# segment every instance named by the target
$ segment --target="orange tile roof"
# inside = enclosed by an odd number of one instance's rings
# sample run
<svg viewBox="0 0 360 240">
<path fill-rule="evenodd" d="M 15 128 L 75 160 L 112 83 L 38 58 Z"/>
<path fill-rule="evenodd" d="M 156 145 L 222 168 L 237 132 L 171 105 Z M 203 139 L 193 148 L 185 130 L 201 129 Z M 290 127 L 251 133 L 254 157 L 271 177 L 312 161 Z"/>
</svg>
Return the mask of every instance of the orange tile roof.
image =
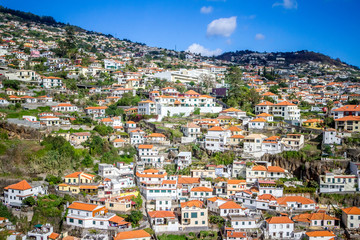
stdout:
<svg viewBox="0 0 360 240">
<path fill-rule="evenodd" d="M 227 201 L 227 202 L 219 206 L 219 209 L 242 209 L 242 207 L 238 204 L 232 201 Z"/>
<path fill-rule="evenodd" d="M 178 180 L 178 184 L 189 184 L 200 183 L 200 178 L 184 177 L 180 177 Z"/>
<path fill-rule="evenodd" d="M 119 232 L 114 238 L 114 240 L 134 239 L 139 238 L 148 238 L 152 236 L 149 233 L 144 230 L 135 230 L 133 231 Z"/>
<path fill-rule="evenodd" d="M 114 142 L 125 142 L 125 140 L 117 138 L 117 139 L 114 140 Z"/>
<path fill-rule="evenodd" d="M 125 222 L 126 223 L 124 218 L 120 217 L 116 215 L 114 216 L 113 217 L 109 219 L 109 221 L 114 222 L 119 224 Z"/>
<path fill-rule="evenodd" d="M 277 95 L 271 92 L 267 92 L 263 94 L 261 95 L 263 96 L 277 96 Z"/>
<path fill-rule="evenodd" d="M 335 119 L 335 121 L 360 121 L 360 116 L 345 116 L 347 117 L 338 118 L 340 119 Z"/>
<path fill-rule="evenodd" d="M 141 149 L 152 149 L 153 147 L 153 145 L 139 145 L 138 148 Z"/>
<path fill-rule="evenodd" d="M 234 135 L 229 138 L 238 138 L 242 139 L 246 137 L 242 135 Z"/>
<path fill-rule="evenodd" d="M 165 138 L 166 136 L 164 134 L 158 133 L 151 133 L 151 134 L 147 136 L 149 137 L 161 137 Z"/>
<path fill-rule="evenodd" d="M 287 197 L 282 197 L 277 199 L 278 204 L 281 205 L 286 205 L 288 201 L 289 202 L 297 202 L 303 204 L 311 204 L 315 203 L 314 201 L 308 198 L 307 198 L 300 196 L 285 196 Z"/>
<path fill-rule="evenodd" d="M 282 168 L 278 166 L 269 166 L 267 169 L 268 172 L 284 172 L 286 171 Z"/>
<path fill-rule="evenodd" d="M 342 209 L 342 212 L 343 210 L 346 214 L 350 215 L 348 214 L 353 215 L 360 215 L 360 208 L 353 206 L 355 207 L 351 207 Z"/>
<path fill-rule="evenodd" d="M 236 126 L 232 126 L 228 128 L 228 130 L 233 131 L 241 131 L 243 130 Z"/>
<path fill-rule="evenodd" d="M 275 105 L 273 103 L 268 101 L 263 101 L 265 102 L 262 102 L 256 105 L 259 106 L 270 106 Z"/>
<path fill-rule="evenodd" d="M 246 239 L 247 235 L 247 233 L 245 232 L 240 232 L 228 231 L 227 234 L 228 239 L 235 238 Z"/>
<path fill-rule="evenodd" d="M 265 166 L 257 165 L 259 166 L 254 166 L 252 167 L 252 171 L 267 171 L 266 167 Z"/>
<path fill-rule="evenodd" d="M 334 237 L 336 236 L 333 232 L 329 231 L 315 231 L 311 232 L 306 232 L 306 235 L 309 237 Z"/>
<path fill-rule="evenodd" d="M 270 194 L 261 194 L 263 195 L 259 195 L 258 198 L 259 200 L 263 200 L 274 201 L 277 199 L 272 195 Z"/>
<path fill-rule="evenodd" d="M 175 214 L 173 212 L 169 211 L 149 211 L 148 213 L 151 219 L 152 218 L 175 218 Z"/>
<path fill-rule="evenodd" d="M 81 175 L 82 175 L 86 178 L 92 178 L 96 176 L 94 175 L 81 172 L 75 172 L 73 173 L 72 173 L 68 175 L 67 175 L 63 178 L 78 178 L 80 174 Z"/>
<path fill-rule="evenodd" d="M 190 190 L 192 192 L 212 192 L 213 190 L 212 188 L 204 187 L 195 187 Z"/>
<path fill-rule="evenodd" d="M 277 106 L 296 106 L 296 104 L 288 102 L 289 101 L 285 101 L 275 104 Z"/>
<path fill-rule="evenodd" d="M 228 181 L 227 179 L 227 184 L 235 184 L 246 183 L 246 180 L 241 180 L 233 179 L 229 179 Z"/>
<path fill-rule="evenodd" d="M 205 204 L 201 201 L 197 200 L 192 200 L 190 201 L 181 203 L 181 208 L 188 207 L 196 207 L 200 208 Z"/>
<path fill-rule="evenodd" d="M 156 169 L 147 169 L 142 172 L 144 173 L 157 173 L 160 171 Z"/>
<path fill-rule="evenodd" d="M 56 233 L 52 232 L 54 233 L 52 233 L 49 235 L 49 239 L 56 239 L 61 235 Z"/>
<path fill-rule="evenodd" d="M 294 223 L 290 218 L 283 216 L 281 217 L 273 217 L 266 219 L 266 222 L 268 222 L 268 224 L 281 224 Z"/>
<path fill-rule="evenodd" d="M 67 208 L 80 210 L 87 211 L 91 211 L 95 210 L 98 206 L 99 205 L 86 203 L 78 202 L 74 202 Z"/>
<path fill-rule="evenodd" d="M 360 111 L 360 105 L 343 105 L 345 106 L 332 110 L 333 111 Z"/>
<path fill-rule="evenodd" d="M 234 107 L 230 107 L 230 108 L 224 110 L 221 112 L 243 112 L 241 110 L 233 108 Z"/>
<path fill-rule="evenodd" d="M 257 118 L 250 121 L 251 122 L 265 122 L 267 121 L 263 118 Z"/>
<path fill-rule="evenodd" d="M 226 202 L 227 199 L 219 197 L 211 197 L 213 198 L 208 198 L 207 201 L 216 202 L 214 201 L 221 200 L 225 200 Z"/>
<path fill-rule="evenodd" d="M 4 188 L 6 190 L 11 189 L 24 191 L 25 190 L 33 188 L 30 185 L 26 180 L 23 180 L 15 184 L 10 185 Z"/>
<path fill-rule="evenodd" d="M 262 114 L 258 114 L 257 117 L 269 117 L 273 115 L 266 113 L 260 113 Z"/>
<path fill-rule="evenodd" d="M 207 131 L 224 131 L 224 129 L 222 127 L 216 126 L 211 128 Z"/>
</svg>

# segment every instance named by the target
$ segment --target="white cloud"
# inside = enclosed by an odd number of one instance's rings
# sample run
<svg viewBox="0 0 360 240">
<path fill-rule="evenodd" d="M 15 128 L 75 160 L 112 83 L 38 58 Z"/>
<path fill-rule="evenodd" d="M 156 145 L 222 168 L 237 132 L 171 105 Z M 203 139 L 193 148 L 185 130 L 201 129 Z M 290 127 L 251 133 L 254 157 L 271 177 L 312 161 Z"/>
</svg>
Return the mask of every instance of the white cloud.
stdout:
<svg viewBox="0 0 360 240">
<path fill-rule="evenodd" d="M 218 48 L 219 49 L 211 50 L 210 50 L 206 48 L 199 44 L 195 43 L 191 44 L 186 51 L 198 54 L 201 54 L 203 56 L 216 56 L 221 54 L 222 52 L 222 50 Z"/>
<path fill-rule="evenodd" d="M 265 35 L 264 35 L 260 33 L 259 33 L 255 35 L 255 40 L 264 40 L 265 39 Z"/>
<path fill-rule="evenodd" d="M 272 6 L 274 7 L 281 6 L 285 8 L 286 9 L 297 9 L 298 5 L 297 0 L 282 0 L 282 2 L 275 2 Z"/>
<path fill-rule="evenodd" d="M 205 7 L 207 6 L 203 6 L 200 10 L 200 12 L 204 14 L 208 14 L 212 12 L 213 12 L 213 7 L 211 6 Z"/>
<path fill-rule="evenodd" d="M 235 31 L 237 24 L 237 17 L 235 16 L 228 18 L 220 18 L 212 21 L 207 27 L 207 35 L 210 36 L 214 36 L 218 35 L 221 36 L 230 37 L 233 32 Z"/>
</svg>

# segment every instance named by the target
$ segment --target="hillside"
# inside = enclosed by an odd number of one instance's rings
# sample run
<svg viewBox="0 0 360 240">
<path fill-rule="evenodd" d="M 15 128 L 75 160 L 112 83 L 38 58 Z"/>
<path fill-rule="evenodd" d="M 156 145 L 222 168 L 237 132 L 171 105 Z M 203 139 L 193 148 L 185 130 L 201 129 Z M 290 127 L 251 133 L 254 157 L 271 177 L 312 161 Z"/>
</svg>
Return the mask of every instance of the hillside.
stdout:
<svg viewBox="0 0 360 240">
<path fill-rule="evenodd" d="M 245 51 L 226 52 L 216 57 L 219 60 L 223 60 L 233 62 L 239 64 L 258 64 L 271 65 L 288 66 L 291 64 L 301 64 L 309 62 L 319 62 L 323 64 L 334 65 L 338 67 L 346 67 L 358 69 L 357 67 L 347 64 L 343 62 L 339 59 L 334 59 L 328 56 L 321 53 L 317 53 L 312 51 L 307 51 L 305 50 L 293 52 L 259 52 L 247 50 L 243 50 Z"/>
</svg>

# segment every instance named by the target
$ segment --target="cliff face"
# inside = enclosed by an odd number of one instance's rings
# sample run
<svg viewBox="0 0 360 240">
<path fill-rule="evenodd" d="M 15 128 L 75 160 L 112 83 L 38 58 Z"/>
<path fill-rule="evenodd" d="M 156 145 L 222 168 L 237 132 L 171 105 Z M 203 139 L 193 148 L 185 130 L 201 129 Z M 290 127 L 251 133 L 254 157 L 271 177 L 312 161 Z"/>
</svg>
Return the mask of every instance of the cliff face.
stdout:
<svg viewBox="0 0 360 240">
<path fill-rule="evenodd" d="M 30 140 L 38 140 L 42 138 L 43 134 L 36 129 L 31 128 L 22 126 L 17 126 L 19 125 L 9 123 L 4 121 L 1 121 L 0 124 L 0 129 L 4 129 L 7 133 L 9 137 L 10 138 L 14 138 Z"/>
<path fill-rule="evenodd" d="M 338 168 L 347 169 L 348 166 L 350 161 L 306 161 L 301 158 L 287 159 L 280 155 L 271 155 L 267 154 L 262 157 L 261 161 L 262 160 L 270 162 L 275 166 L 279 166 L 285 169 L 294 174 L 298 179 L 307 181 L 312 180 L 319 181 L 319 176 L 325 172 L 334 169 Z"/>
</svg>

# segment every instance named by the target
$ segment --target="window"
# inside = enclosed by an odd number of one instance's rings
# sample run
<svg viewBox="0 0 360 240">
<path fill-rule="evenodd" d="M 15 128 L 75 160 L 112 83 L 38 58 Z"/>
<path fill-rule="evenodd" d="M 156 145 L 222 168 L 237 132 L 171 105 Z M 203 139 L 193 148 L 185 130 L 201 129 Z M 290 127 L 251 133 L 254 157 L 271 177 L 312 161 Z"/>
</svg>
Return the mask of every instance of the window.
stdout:
<svg viewBox="0 0 360 240">
<path fill-rule="evenodd" d="M 100 225 L 104 225 L 104 221 L 103 223 L 101 220 Z"/>
<path fill-rule="evenodd" d="M 202 221 L 203 226 L 205 223 L 205 221 Z"/>
<path fill-rule="evenodd" d="M 184 213 L 184 218 L 188 218 L 189 217 L 188 213 Z"/>
<path fill-rule="evenodd" d="M 195 225 L 198 225 L 198 221 L 195 221 Z"/>
<path fill-rule="evenodd" d="M 354 216 L 350 216 L 350 219 L 353 220 L 354 218 Z"/>
<path fill-rule="evenodd" d="M 204 216 L 204 212 L 201 212 L 201 216 Z"/>
<path fill-rule="evenodd" d="M 191 213 L 191 218 L 197 218 L 197 213 Z"/>
<path fill-rule="evenodd" d="M 96 221 L 93 221 L 93 225 L 96 225 Z"/>
<path fill-rule="evenodd" d="M 83 224 L 83 220 L 78 220 L 79 225 L 80 224 Z"/>
<path fill-rule="evenodd" d="M 74 221 L 74 219 L 70 218 L 69 221 L 71 223 L 75 222 Z"/>
</svg>

